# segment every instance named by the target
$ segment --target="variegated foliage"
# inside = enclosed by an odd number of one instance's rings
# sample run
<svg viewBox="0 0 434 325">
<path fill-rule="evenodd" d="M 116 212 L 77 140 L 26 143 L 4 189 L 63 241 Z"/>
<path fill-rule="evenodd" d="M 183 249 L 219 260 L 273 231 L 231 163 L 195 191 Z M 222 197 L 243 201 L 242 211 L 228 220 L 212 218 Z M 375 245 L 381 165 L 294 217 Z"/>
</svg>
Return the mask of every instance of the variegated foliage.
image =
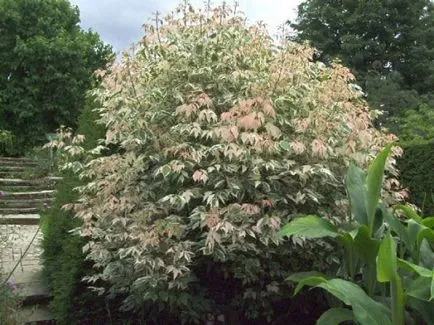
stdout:
<svg viewBox="0 0 434 325">
<path fill-rule="evenodd" d="M 372 116 L 348 69 L 337 64 L 328 67 L 312 60 L 314 49 L 285 41 L 277 42 L 271 39 L 262 25 L 246 25 L 245 17 L 226 6 L 196 11 L 187 5 L 163 18 L 157 17 L 151 25 L 145 25 L 146 33 L 138 48 L 104 71 L 97 72 L 103 77 L 102 86 L 92 92 L 103 104 L 100 109 L 101 121 L 108 128 L 103 145 L 111 148 L 112 154 L 91 159 L 82 167 L 81 176 L 92 181 L 80 188 L 81 200 L 74 207 L 77 216 L 83 220 L 81 235 L 90 239 L 84 250 L 100 273 L 87 279 L 92 282 L 101 279 L 108 281 L 112 293 L 127 295 L 126 306 L 139 306 L 145 300 L 171 302 L 196 279 L 193 271 L 200 260 L 228 263 L 228 273 L 242 280 L 244 291 L 239 294 L 247 298 L 264 266 L 258 261 L 271 252 L 282 252 L 291 264 L 290 249 L 276 248 L 279 243 L 277 231 L 294 214 L 316 213 L 339 219 L 346 217 L 346 205 L 343 181 L 349 161 L 354 160 L 363 168 L 380 149 L 395 138 L 372 127 Z M 391 202 L 403 195 L 396 191 L 398 182 L 391 178 L 388 191 Z M 301 254 L 313 258 L 308 245 L 297 248 Z M 390 158 L 388 167 L 391 177 L 395 177 L 394 160 Z M 278 262 L 274 269 L 276 279 L 282 279 L 280 272 Z M 274 291 L 279 289 L 262 282 L 261 287 Z M 265 296 L 250 294 L 258 299 Z"/>
</svg>

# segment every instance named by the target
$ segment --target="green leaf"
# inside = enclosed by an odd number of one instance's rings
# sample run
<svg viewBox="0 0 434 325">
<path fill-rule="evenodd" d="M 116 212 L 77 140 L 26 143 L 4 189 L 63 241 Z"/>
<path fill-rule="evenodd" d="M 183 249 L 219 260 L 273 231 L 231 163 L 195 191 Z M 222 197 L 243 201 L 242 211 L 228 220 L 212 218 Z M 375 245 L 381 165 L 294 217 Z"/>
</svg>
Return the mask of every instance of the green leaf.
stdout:
<svg viewBox="0 0 434 325">
<path fill-rule="evenodd" d="M 383 180 L 384 169 L 387 158 L 392 148 L 392 144 L 389 144 L 374 160 L 370 165 L 368 169 L 366 180 L 367 189 L 366 204 L 366 209 L 368 217 L 369 226 L 372 230 L 376 210 L 380 197 Z"/>
<path fill-rule="evenodd" d="M 294 291 L 294 296 L 296 295 L 302 290 L 304 286 L 312 286 L 314 287 L 323 282 L 327 280 L 327 276 L 319 272 L 313 271 L 309 272 L 303 272 L 295 273 L 290 276 L 285 280 L 289 281 L 296 282 L 298 283 Z"/>
<path fill-rule="evenodd" d="M 420 264 L 426 268 L 429 269 L 434 269 L 434 253 L 429 243 L 425 238 L 421 243 L 420 248 Z"/>
<path fill-rule="evenodd" d="M 395 205 L 395 210 L 400 210 L 404 212 L 410 218 L 414 220 L 419 223 L 421 223 L 423 219 L 410 207 L 406 205 L 397 205 L 396 207 Z"/>
<path fill-rule="evenodd" d="M 172 171 L 171 167 L 167 165 L 166 165 L 162 167 L 162 173 L 164 177 L 167 177 Z"/>
<path fill-rule="evenodd" d="M 389 232 L 385 237 L 381 243 L 378 253 L 377 260 L 377 280 L 380 282 L 390 282 L 395 280 L 397 276 L 397 263 L 396 244 Z"/>
<path fill-rule="evenodd" d="M 427 227 L 427 228 L 434 229 L 434 217 L 427 217 L 423 219 L 421 223 L 423 223 L 421 224 Z"/>
<path fill-rule="evenodd" d="M 355 320 L 363 325 L 382 325 L 391 324 L 390 317 L 389 319 L 390 311 L 385 306 L 369 297 L 361 288 L 352 282 L 340 279 L 331 279 L 320 284 L 317 286 L 326 290 L 346 304 L 352 306 Z"/>
<path fill-rule="evenodd" d="M 317 320 L 316 325 L 336 325 L 346 321 L 350 321 L 354 320 L 354 315 L 352 310 L 344 308 L 331 308 L 322 314 L 320 318 Z"/>
<path fill-rule="evenodd" d="M 279 233 L 281 237 L 298 236 L 303 236 L 309 238 L 336 237 L 339 235 L 337 228 L 332 224 L 326 220 L 317 216 L 310 215 L 295 219 L 286 225 L 281 229 Z"/>
<path fill-rule="evenodd" d="M 367 194 L 365 185 L 366 179 L 366 175 L 364 171 L 360 168 L 353 164 L 350 164 L 347 175 L 346 180 L 346 186 L 349 198 L 350 199 L 351 211 L 354 217 L 359 224 L 368 225 L 368 220 L 367 213 L 365 205 L 365 199 Z"/>
<path fill-rule="evenodd" d="M 430 302 L 411 297 L 407 297 L 407 305 L 414 310 L 421 316 L 427 325 L 434 325 L 434 310 L 432 302 Z"/>
<path fill-rule="evenodd" d="M 430 292 L 430 301 L 433 301 L 434 297 L 434 273 L 431 279 Z"/>
<path fill-rule="evenodd" d="M 434 276 L 434 271 L 432 270 L 427 269 L 423 267 L 407 261 L 402 259 L 398 259 L 398 261 L 397 265 L 401 268 L 406 269 L 410 271 L 414 272 L 423 277 L 427 277 L 430 278 Z"/>
<path fill-rule="evenodd" d="M 408 296 L 416 298 L 422 300 L 429 301 L 431 293 L 430 290 L 432 280 L 428 277 L 419 277 L 414 280 L 410 281 L 412 282 L 407 286 L 406 292 L 406 296 Z"/>
<path fill-rule="evenodd" d="M 280 141 L 279 143 L 279 147 L 285 151 L 291 151 L 291 146 L 289 142 L 287 141 Z"/>
<path fill-rule="evenodd" d="M 290 281 L 297 281 L 305 285 L 320 287 L 324 289 L 348 305 L 352 307 L 355 320 L 362 325 L 387 325 L 391 324 L 390 317 L 389 319 L 390 311 L 385 306 L 369 297 L 364 290 L 352 282 L 340 279 L 331 279 L 329 280 L 323 275 L 316 273 L 312 275 L 310 273 L 301 273 L 295 274 L 288 278 Z"/>
<path fill-rule="evenodd" d="M 392 229 L 399 237 L 408 247 L 410 250 L 413 245 L 409 237 L 407 229 L 404 225 L 396 216 L 392 214 L 389 210 L 384 204 L 379 204 L 380 208 L 382 212 L 384 220 L 387 222 Z"/>
<path fill-rule="evenodd" d="M 434 230 L 428 228 L 424 226 L 421 227 L 423 227 L 420 231 L 417 236 L 417 246 L 419 249 L 423 240 L 427 240 L 429 242 L 434 243 Z"/>
<path fill-rule="evenodd" d="M 357 234 L 354 241 L 355 248 L 357 252 L 366 262 L 371 263 L 375 263 L 375 262 L 380 244 L 379 240 L 371 238 L 369 235 L 369 230 L 367 226 L 361 226 L 358 230 Z"/>
</svg>

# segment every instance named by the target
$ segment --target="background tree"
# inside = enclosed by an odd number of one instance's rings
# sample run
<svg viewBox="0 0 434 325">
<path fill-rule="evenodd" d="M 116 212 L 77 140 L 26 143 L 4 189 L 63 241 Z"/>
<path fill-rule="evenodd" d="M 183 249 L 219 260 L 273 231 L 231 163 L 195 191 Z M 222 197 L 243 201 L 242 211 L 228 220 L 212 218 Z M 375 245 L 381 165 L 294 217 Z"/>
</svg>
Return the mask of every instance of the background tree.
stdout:
<svg viewBox="0 0 434 325">
<path fill-rule="evenodd" d="M 81 29 L 78 8 L 73 6 L 66 0 L 0 0 L 0 128 L 11 131 L 16 137 L 15 153 L 18 153 L 45 140 L 45 133 L 54 131 L 62 124 L 74 126 L 85 102 L 85 92 L 90 87 L 94 70 L 105 66 L 112 55 L 111 47 L 103 44 L 98 35 L 90 31 L 86 32 Z"/>
<path fill-rule="evenodd" d="M 403 184 L 410 189 L 410 201 L 423 208 L 424 213 L 434 212 L 434 201 L 433 197 L 434 179 L 432 171 L 434 158 L 434 141 L 432 137 L 432 113 L 434 106 L 434 2 L 429 0 L 369 0 L 365 1 L 353 0 L 306 0 L 298 7 L 298 17 L 295 22 L 288 22 L 296 32 L 291 38 L 299 42 L 310 41 L 319 51 L 319 59 L 330 62 L 338 58 L 351 68 L 367 95 L 367 99 L 371 107 L 385 111 L 385 116 L 379 120 L 402 138 L 400 145 L 406 149 L 399 163 L 402 174 Z"/>
<path fill-rule="evenodd" d="M 320 52 L 321 60 L 329 61 L 335 58 L 339 58 L 352 69 L 361 85 L 366 91 L 371 105 L 387 111 L 392 115 L 396 115 L 407 109 L 417 108 L 419 102 L 423 100 L 420 96 L 431 96 L 434 88 L 434 13 L 433 1 L 428 0 L 417 0 L 413 1 L 401 0 L 370 0 L 366 1 L 352 0 L 308 0 L 299 5 L 297 21 L 289 24 L 297 33 L 293 36 L 293 40 L 302 41 L 309 40 Z"/>
</svg>

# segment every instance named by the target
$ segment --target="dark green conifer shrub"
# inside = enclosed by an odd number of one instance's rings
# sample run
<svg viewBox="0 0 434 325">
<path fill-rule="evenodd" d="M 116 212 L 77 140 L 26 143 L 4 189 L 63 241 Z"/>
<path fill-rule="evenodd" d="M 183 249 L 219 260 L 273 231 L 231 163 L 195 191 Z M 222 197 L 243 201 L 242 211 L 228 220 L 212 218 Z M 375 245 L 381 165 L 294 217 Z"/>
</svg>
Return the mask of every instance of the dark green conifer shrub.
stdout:
<svg viewBox="0 0 434 325">
<path fill-rule="evenodd" d="M 85 261 L 82 251 L 84 240 L 80 237 L 71 234 L 71 230 L 80 226 L 81 220 L 74 218 L 73 212 L 63 210 L 62 206 L 76 201 L 78 196 L 74 188 L 84 183 L 71 170 L 61 171 L 62 180 L 56 188 L 57 192 L 55 201 L 52 207 L 43 214 L 42 228 L 44 235 L 43 243 L 44 253 L 43 257 L 44 269 L 44 274 L 51 288 L 53 295 L 52 307 L 58 322 L 66 324 L 77 323 L 85 318 L 107 313 L 101 312 L 101 308 L 105 308 L 103 300 L 99 299 L 97 295 L 86 289 L 87 285 L 82 283 L 81 279 L 90 267 Z M 77 132 L 85 136 L 84 146 L 89 148 L 95 146 L 97 140 L 104 132 L 103 128 L 95 123 L 97 115 L 93 109 L 96 104 L 90 103 L 84 109 L 79 120 L 79 127 Z"/>
</svg>

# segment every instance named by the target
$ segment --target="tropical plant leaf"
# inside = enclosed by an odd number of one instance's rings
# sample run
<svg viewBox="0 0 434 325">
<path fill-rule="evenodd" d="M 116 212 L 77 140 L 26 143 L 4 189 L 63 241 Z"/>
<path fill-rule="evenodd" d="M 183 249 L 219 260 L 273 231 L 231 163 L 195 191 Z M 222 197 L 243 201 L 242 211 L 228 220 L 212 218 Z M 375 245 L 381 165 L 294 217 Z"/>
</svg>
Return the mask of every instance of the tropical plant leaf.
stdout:
<svg viewBox="0 0 434 325">
<path fill-rule="evenodd" d="M 376 210 L 380 197 L 383 180 L 384 169 L 387 158 L 391 151 L 392 145 L 393 144 L 389 144 L 373 161 L 368 168 L 366 179 L 367 192 L 366 199 L 366 208 L 368 219 L 369 225 L 372 230 L 374 218 Z"/>
<path fill-rule="evenodd" d="M 420 247 L 420 264 L 426 268 L 429 269 L 434 269 L 434 253 L 429 242 L 425 239 L 426 240 L 422 240 Z"/>
<path fill-rule="evenodd" d="M 376 267 L 377 265 L 377 280 L 380 282 L 390 282 L 395 280 L 397 276 L 397 265 L 396 244 L 389 232 L 385 237 L 381 243 L 379 249 L 378 253 Z"/>
<path fill-rule="evenodd" d="M 288 281 L 297 282 L 297 285 L 294 291 L 294 296 L 300 292 L 304 287 L 305 286 L 310 286 L 314 287 L 323 282 L 323 281 L 327 281 L 328 277 L 324 274 L 319 272 L 313 271 L 309 272 L 303 272 L 295 273 L 290 276 L 286 279 Z"/>
<path fill-rule="evenodd" d="M 427 277 L 419 277 L 411 281 L 411 283 L 407 286 L 406 291 L 406 296 L 408 296 L 416 298 L 422 300 L 429 301 L 430 299 L 431 291 L 430 293 L 431 282 L 431 278 Z"/>
<path fill-rule="evenodd" d="M 391 324 L 390 317 L 389 319 L 390 311 L 385 306 L 369 297 L 361 288 L 352 282 L 340 279 L 333 279 L 320 284 L 317 286 L 326 290 L 346 304 L 352 306 L 355 320 L 362 325 L 387 324 Z"/>
<path fill-rule="evenodd" d="M 322 314 L 320 318 L 317 320 L 316 325 L 336 325 L 346 321 L 350 321 L 354 320 L 354 315 L 352 310 L 344 308 L 331 308 Z"/>
<path fill-rule="evenodd" d="M 419 223 L 421 223 L 423 219 L 409 206 L 407 205 L 397 205 L 396 207 L 395 205 L 395 210 L 400 210 L 404 212 L 410 218 L 418 222 Z"/>
<path fill-rule="evenodd" d="M 349 167 L 346 179 L 346 186 L 349 198 L 350 199 L 351 211 L 355 219 L 359 224 L 368 225 L 368 217 L 365 204 L 366 198 L 366 175 L 363 170 L 352 163 Z"/>
<path fill-rule="evenodd" d="M 339 236 L 339 232 L 335 226 L 326 220 L 317 216 L 311 215 L 307 216 L 301 217 L 295 219 L 283 227 L 280 231 L 280 236 L 284 237 L 295 236 L 303 236 L 309 238 L 335 237 Z"/>
<path fill-rule="evenodd" d="M 362 325 L 387 325 L 391 324 L 390 316 L 390 311 L 382 304 L 374 300 L 366 294 L 364 290 L 352 282 L 337 278 L 328 280 L 325 276 L 315 273 L 313 276 L 308 273 L 298 273 L 288 278 L 288 280 L 295 281 L 306 285 L 319 287 L 324 289 L 347 305 L 352 307 L 355 320 Z"/>
<path fill-rule="evenodd" d="M 434 243 L 434 230 L 428 228 L 422 225 L 422 229 L 419 232 L 417 236 L 417 247 L 420 249 L 422 243 L 425 239 L 428 242 Z"/>
<path fill-rule="evenodd" d="M 406 269 L 410 271 L 414 272 L 423 277 L 425 277 L 432 278 L 434 275 L 434 271 L 432 270 L 427 269 L 423 267 L 407 261 L 402 259 L 398 259 L 398 261 L 397 265 L 401 268 Z"/>
<path fill-rule="evenodd" d="M 391 228 L 407 246 L 410 250 L 413 245 L 409 237 L 407 228 L 404 225 L 396 216 L 392 214 L 389 210 L 384 204 L 380 204 L 379 206 L 382 212 L 384 220 L 388 223 Z"/>
<path fill-rule="evenodd" d="M 364 225 L 364 226 L 359 227 L 357 234 L 354 240 L 354 244 L 357 252 L 363 259 L 369 263 L 374 263 L 377 256 L 378 250 L 380 245 L 380 241 L 369 236 L 369 231 L 368 227 Z"/>
<path fill-rule="evenodd" d="M 418 313 L 423 319 L 427 325 L 434 325 L 434 312 L 433 303 L 431 302 L 426 301 L 411 297 L 407 297 L 407 303 L 409 307 L 418 312 Z"/>
<path fill-rule="evenodd" d="M 423 219 L 421 223 L 425 226 L 431 229 L 434 229 L 434 217 L 427 217 Z"/>
</svg>

